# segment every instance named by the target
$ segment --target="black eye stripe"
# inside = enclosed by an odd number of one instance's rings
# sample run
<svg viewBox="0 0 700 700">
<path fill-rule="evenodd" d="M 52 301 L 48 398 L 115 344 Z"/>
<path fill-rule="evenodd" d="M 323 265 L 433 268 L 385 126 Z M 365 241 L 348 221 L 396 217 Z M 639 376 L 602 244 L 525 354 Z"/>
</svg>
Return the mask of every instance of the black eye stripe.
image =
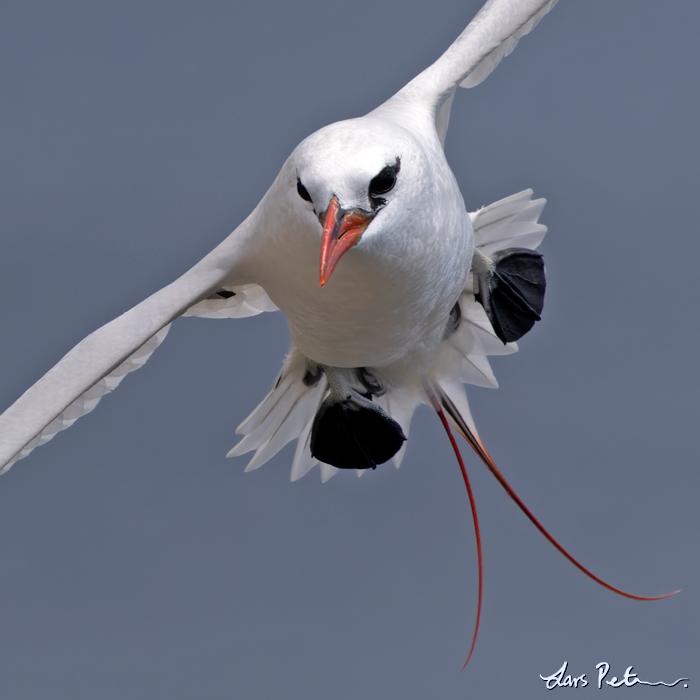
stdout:
<svg viewBox="0 0 700 700">
<path fill-rule="evenodd" d="M 301 180 L 297 177 L 297 191 L 300 197 L 304 200 L 308 202 L 312 202 L 312 198 L 307 190 L 301 182 Z"/>
</svg>

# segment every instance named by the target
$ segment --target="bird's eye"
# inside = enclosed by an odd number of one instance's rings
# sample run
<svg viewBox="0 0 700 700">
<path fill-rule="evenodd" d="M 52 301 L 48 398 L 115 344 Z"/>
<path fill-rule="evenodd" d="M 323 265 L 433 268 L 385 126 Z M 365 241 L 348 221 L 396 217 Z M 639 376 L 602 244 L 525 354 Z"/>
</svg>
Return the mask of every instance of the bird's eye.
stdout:
<svg viewBox="0 0 700 700">
<path fill-rule="evenodd" d="M 307 190 L 301 182 L 300 179 L 297 179 L 297 191 L 300 197 L 304 200 L 308 202 L 312 202 L 312 198 Z"/>
<path fill-rule="evenodd" d="M 371 180 L 369 188 L 370 196 L 385 194 L 393 188 L 396 181 L 396 173 L 394 169 L 390 167 L 386 167 L 376 176 Z"/>
<path fill-rule="evenodd" d="M 383 204 L 384 200 L 380 196 L 390 191 L 395 185 L 400 166 L 400 162 L 398 158 L 395 164 L 384 168 L 370 181 L 369 188 L 369 198 L 376 204 Z"/>
</svg>

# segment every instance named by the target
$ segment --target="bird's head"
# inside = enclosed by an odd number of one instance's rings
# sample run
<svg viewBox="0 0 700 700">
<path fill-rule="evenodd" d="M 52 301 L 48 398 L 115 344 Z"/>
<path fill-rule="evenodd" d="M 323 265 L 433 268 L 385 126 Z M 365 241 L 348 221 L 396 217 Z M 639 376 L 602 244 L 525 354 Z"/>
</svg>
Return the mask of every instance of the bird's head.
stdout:
<svg viewBox="0 0 700 700">
<path fill-rule="evenodd" d="M 380 119 L 365 117 L 337 123 L 316 132 L 301 143 L 290 158 L 289 185 L 294 191 L 293 206 L 301 208 L 318 220 L 320 240 L 320 285 L 324 286 L 343 255 L 356 246 L 368 246 L 370 241 L 379 242 L 403 232 L 402 218 L 421 206 L 419 200 L 429 195 L 424 186 L 432 180 L 425 175 L 426 160 L 414 137 L 403 128 Z"/>
</svg>

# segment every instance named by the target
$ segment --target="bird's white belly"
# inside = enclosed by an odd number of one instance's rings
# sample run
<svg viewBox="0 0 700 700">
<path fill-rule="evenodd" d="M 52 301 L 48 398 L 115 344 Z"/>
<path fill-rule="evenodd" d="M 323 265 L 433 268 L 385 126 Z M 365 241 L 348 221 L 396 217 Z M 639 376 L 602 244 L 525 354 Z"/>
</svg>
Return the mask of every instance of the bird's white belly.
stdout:
<svg viewBox="0 0 700 700">
<path fill-rule="evenodd" d="M 343 258 L 324 288 L 320 287 L 318 276 L 318 251 L 299 259 L 296 264 L 279 268 L 274 279 L 267 280 L 264 286 L 272 300 L 287 316 L 292 340 L 302 353 L 315 362 L 336 367 L 383 367 L 410 357 L 415 365 L 427 364 L 441 341 L 448 316 L 463 288 L 471 254 L 470 238 L 442 260 L 429 258 L 426 251 L 422 251 L 427 264 L 415 265 L 415 257 L 398 257 L 394 260 L 378 259 L 369 251 L 352 250 Z M 403 264 L 404 260 L 412 260 L 410 270 Z"/>
<path fill-rule="evenodd" d="M 425 308 L 419 303 L 411 303 L 411 318 L 406 317 L 406 304 L 401 310 L 389 299 L 383 298 L 373 304 L 348 304 L 342 299 L 325 299 L 309 304 L 301 315 L 292 310 L 286 311 L 292 340 L 305 355 L 316 362 L 337 367 L 382 367 L 397 361 L 411 350 L 421 346 L 433 347 L 438 341 L 447 316 L 439 309 Z"/>
</svg>

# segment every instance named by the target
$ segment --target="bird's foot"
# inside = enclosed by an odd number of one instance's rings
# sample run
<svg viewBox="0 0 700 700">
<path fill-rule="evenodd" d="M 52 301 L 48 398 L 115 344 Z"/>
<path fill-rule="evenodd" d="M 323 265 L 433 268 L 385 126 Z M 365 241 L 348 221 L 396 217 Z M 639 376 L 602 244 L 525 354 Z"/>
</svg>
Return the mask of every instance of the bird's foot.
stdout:
<svg viewBox="0 0 700 700">
<path fill-rule="evenodd" d="M 324 367 L 332 392 L 322 403 L 315 417 L 311 433 L 310 446 L 313 457 L 338 468 L 361 469 L 374 468 L 390 459 L 398 452 L 406 438 L 400 425 L 371 400 L 372 395 L 380 395 L 384 390 L 371 372 L 363 368 L 354 372 L 361 385 L 356 388 L 347 382 L 347 370 Z"/>
<path fill-rule="evenodd" d="M 528 332 L 540 317 L 542 311 L 546 286 L 544 264 L 542 256 L 533 250 L 522 248 L 511 248 L 499 251 L 488 257 L 475 249 L 472 265 L 475 281 L 475 298 L 484 308 L 495 333 L 503 343 L 516 341 Z"/>
</svg>

